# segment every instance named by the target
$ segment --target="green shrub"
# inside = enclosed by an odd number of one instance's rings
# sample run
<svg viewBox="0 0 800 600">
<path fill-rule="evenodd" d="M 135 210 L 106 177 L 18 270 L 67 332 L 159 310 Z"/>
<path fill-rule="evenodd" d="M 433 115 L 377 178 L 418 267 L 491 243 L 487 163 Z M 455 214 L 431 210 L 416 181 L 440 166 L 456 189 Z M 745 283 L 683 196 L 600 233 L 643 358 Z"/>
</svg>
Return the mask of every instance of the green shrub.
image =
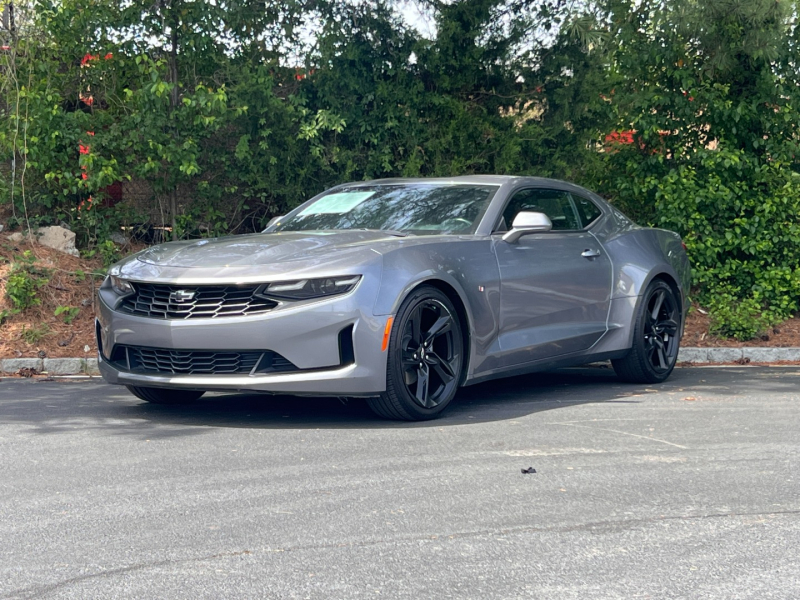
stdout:
<svg viewBox="0 0 800 600">
<path fill-rule="evenodd" d="M 800 307 L 800 221 L 800 176 L 778 161 L 764 161 L 738 150 L 701 150 L 654 183 L 656 220 L 658 225 L 678 232 L 682 235 L 692 261 L 694 282 L 699 291 L 698 300 L 702 305 L 709 306 L 714 333 L 744 340 L 752 338 L 769 325 L 791 317 Z"/>
<path fill-rule="evenodd" d="M 33 306 L 40 304 L 40 300 L 37 296 L 37 290 L 49 282 L 49 271 L 34 266 L 34 258 L 30 251 L 25 251 L 18 261 L 13 264 L 12 269 L 7 280 L 5 294 L 17 311 L 25 310 Z"/>
<path fill-rule="evenodd" d="M 709 330 L 710 334 L 722 337 L 731 337 L 744 341 L 754 338 L 765 331 L 774 321 L 771 317 L 770 313 L 762 311 L 761 307 L 758 302 L 751 298 L 740 300 L 727 294 L 720 294 L 710 303 L 710 310 L 711 320 Z"/>
</svg>

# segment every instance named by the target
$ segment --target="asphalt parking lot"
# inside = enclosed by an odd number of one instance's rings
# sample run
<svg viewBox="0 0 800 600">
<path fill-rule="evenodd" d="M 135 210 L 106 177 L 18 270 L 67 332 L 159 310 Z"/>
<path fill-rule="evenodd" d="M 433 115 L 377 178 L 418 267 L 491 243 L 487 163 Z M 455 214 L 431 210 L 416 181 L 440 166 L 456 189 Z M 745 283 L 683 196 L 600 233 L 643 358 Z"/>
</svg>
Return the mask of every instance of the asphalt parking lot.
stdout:
<svg viewBox="0 0 800 600">
<path fill-rule="evenodd" d="M 555 598 L 559 599 L 632 598 L 800 598 L 800 367 L 712 367 L 677 369 L 668 384 L 652 388 L 619 383 L 608 369 L 581 369 L 521 377 L 466 388 L 444 419 L 419 425 L 377 421 L 360 402 L 217 394 L 189 408 L 146 405 L 120 389 L 95 381 L 1 380 L 0 398 L 0 598 Z"/>
</svg>

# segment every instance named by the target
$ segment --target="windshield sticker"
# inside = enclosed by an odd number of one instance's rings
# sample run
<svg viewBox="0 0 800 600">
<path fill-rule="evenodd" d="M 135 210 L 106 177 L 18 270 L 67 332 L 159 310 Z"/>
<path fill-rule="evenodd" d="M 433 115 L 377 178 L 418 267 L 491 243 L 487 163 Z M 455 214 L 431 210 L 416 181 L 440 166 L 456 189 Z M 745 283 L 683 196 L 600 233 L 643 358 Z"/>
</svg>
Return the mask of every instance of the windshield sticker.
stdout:
<svg viewBox="0 0 800 600">
<path fill-rule="evenodd" d="M 374 190 L 369 192 L 345 192 L 329 194 L 323 197 L 298 213 L 298 216 L 326 214 L 343 214 L 348 212 L 375 194 Z"/>
</svg>

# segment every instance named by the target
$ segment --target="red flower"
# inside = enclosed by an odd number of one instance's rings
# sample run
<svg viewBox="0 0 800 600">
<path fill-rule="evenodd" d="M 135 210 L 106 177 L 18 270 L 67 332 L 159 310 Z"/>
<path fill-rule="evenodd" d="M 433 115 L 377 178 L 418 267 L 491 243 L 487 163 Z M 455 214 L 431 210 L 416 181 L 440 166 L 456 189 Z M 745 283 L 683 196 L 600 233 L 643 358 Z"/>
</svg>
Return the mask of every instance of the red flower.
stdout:
<svg viewBox="0 0 800 600">
<path fill-rule="evenodd" d="M 613 132 L 605 136 L 605 141 L 608 143 L 615 143 L 625 145 L 632 144 L 634 140 L 633 136 L 635 132 L 634 130 L 629 130 L 625 131 Z"/>
<path fill-rule="evenodd" d="M 88 53 L 83 56 L 83 57 L 80 62 L 81 66 L 86 66 L 90 61 L 99 59 L 99 55 L 93 55 L 89 53 Z"/>
<path fill-rule="evenodd" d="M 81 176 L 83 180 L 87 180 L 88 178 L 88 174 L 85 172 L 84 171 L 81 175 Z"/>
<path fill-rule="evenodd" d="M 91 136 L 94 136 L 95 135 L 93 131 L 87 131 L 87 134 Z"/>
<path fill-rule="evenodd" d="M 112 53 L 108 53 L 104 56 L 104 60 L 109 60 L 114 57 Z"/>
<path fill-rule="evenodd" d="M 88 145 L 84 145 L 79 143 L 79 150 L 80 154 L 89 154 L 90 152 L 90 148 Z"/>
</svg>

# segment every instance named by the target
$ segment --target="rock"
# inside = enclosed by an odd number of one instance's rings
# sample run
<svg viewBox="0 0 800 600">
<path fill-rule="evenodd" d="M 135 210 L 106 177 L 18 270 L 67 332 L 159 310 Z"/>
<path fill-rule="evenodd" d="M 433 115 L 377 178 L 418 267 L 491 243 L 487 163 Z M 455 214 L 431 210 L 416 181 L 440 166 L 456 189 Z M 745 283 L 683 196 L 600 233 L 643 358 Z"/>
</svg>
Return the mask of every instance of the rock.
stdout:
<svg viewBox="0 0 800 600">
<path fill-rule="evenodd" d="M 73 340 L 75 336 L 75 333 L 74 333 L 67 338 L 66 338 L 57 342 L 58 346 L 63 347 L 65 347 L 69 345 Z"/>
<path fill-rule="evenodd" d="M 36 236 L 38 243 L 45 246 L 70 255 L 78 257 L 79 253 L 75 246 L 75 240 L 76 234 L 60 226 L 43 227 L 36 231 Z"/>
<path fill-rule="evenodd" d="M 0 231 L 1 233 L 4 229 L 4 226 L 1 222 L 0 224 Z"/>
<path fill-rule="evenodd" d="M 83 359 L 75 358 L 62 358 L 58 359 L 45 359 L 43 362 L 43 369 L 50 375 L 69 375 L 80 374 L 83 370 Z"/>
<path fill-rule="evenodd" d="M 18 358 L 16 359 L 5 359 L 0 362 L 0 371 L 7 373 L 16 373 L 23 369 L 32 369 L 40 372 L 42 368 L 42 360 L 37 358 Z"/>
<path fill-rule="evenodd" d="M 8 239 L 13 242 L 18 243 L 16 242 L 21 242 L 24 238 L 23 234 L 20 232 L 15 232 L 8 236 Z"/>
<path fill-rule="evenodd" d="M 115 243 L 119 245 L 127 245 L 130 240 L 125 235 L 120 232 L 115 232 L 110 235 L 110 240 Z"/>
<path fill-rule="evenodd" d="M 89 345 L 85 345 L 84 347 L 84 351 L 85 353 L 89 353 L 91 350 L 90 346 Z"/>
</svg>

